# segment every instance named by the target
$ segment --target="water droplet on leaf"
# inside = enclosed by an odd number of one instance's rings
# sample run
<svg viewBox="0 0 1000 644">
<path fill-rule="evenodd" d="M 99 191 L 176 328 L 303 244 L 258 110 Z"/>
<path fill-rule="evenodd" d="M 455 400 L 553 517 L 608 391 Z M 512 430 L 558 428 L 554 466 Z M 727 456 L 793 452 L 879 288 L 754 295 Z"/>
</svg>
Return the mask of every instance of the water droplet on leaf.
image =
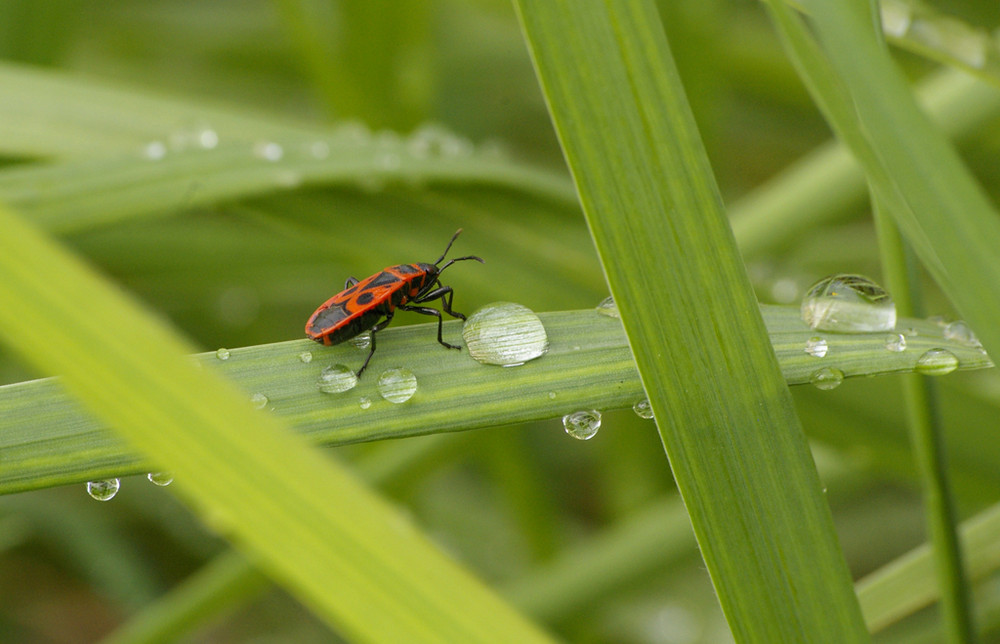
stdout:
<svg viewBox="0 0 1000 644">
<path fill-rule="evenodd" d="M 531 310 L 519 304 L 504 302 L 497 302 L 482 307 L 470 316 L 464 324 L 462 333 L 470 356 L 481 363 L 508 367 L 521 365 L 528 361 L 544 355 L 548 348 L 548 339 L 544 326 L 538 316 Z"/>
<path fill-rule="evenodd" d="M 959 365 L 959 360 L 955 355 L 946 349 L 940 348 L 935 348 L 929 350 L 919 357 L 915 367 L 916 372 L 924 375 L 935 376 L 944 375 L 955 371 Z"/>
<path fill-rule="evenodd" d="M 410 370 L 403 368 L 394 368 L 382 372 L 379 376 L 377 386 L 380 395 L 387 401 L 398 404 L 405 402 L 413 396 L 417 389 L 417 378 Z"/>
<path fill-rule="evenodd" d="M 120 488 L 120 480 L 117 478 L 110 479 L 91 481 L 87 483 L 86 488 L 89 495 L 93 498 L 100 501 L 109 501 L 117 494 Z"/>
<path fill-rule="evenodd" d="M 873 281 L 860 275 L 838 274 L 822 279 L 812 286 L 802 300 L 801 313 L 803 321 L 813 329 L 837 332 L 871 332 L 892 330 L 896 325 L 896 311 L 894 303 L 888 293 Z"/>
<path fill-rule="evenodd" d="M 565 415 L 562 420 L 564 428 L 567 434 L 579 440 L 588 440 L 596 435 L 601 425 L 601 413 L 596 410 L 588 410 L 584 411 L 578 411 Z"/>
<path fill-rule="evenodd" d="M 317 386 L 320 391 L 324 393 L 342 393 L 354 388 L 358 384 L 358 379 L 354 371 L 345 365 L 341 364 L 336 364 L 323 369 L 318 377 Z"/>
<path fill-rule="evenodd" d="M 840 385 L 844 378 L 843 372 L 838 369 L 830 367 L 826 367 L 818 370 L 813 373 L 810 378 L 811 383 L 818 389 L 823 390 L 830 390 L 834 389 Z"/>
<path fill-rule="evenodd" d="M 807 340 L 804 351 L 811 356 L 821 358 L 827 355 L 828 351 L 828 343 L 823 337 L 815 336 Z"/>
</svg>

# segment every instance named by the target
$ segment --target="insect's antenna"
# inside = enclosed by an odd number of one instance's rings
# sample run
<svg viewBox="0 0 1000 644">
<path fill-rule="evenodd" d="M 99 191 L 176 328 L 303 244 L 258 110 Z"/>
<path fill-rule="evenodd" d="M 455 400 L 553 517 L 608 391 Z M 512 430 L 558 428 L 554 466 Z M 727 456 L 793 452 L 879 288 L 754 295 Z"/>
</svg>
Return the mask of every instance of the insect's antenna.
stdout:
<svg viewBox="0 0 1000 644">
<path fill-rule="evenodd" d="M 477 256 L 466 256 L 464 257 L 454 258 L 450 260 L 443 266 L 438 270 L 438 276 L 445 269 L 449 266 L 456 262 L 466 260 L 475 260 L 481 263 L 486 263 L 483 259 Z"/>
<path fill-rule="evenodd" d="M 440 263 L 444 258 L 447 254 L 455 240 L 459 235 L 462 231 L 461 227 L 454 234 L 448 244 L 444 252 L 434 263 L 436 265 Z"/>
</svg>

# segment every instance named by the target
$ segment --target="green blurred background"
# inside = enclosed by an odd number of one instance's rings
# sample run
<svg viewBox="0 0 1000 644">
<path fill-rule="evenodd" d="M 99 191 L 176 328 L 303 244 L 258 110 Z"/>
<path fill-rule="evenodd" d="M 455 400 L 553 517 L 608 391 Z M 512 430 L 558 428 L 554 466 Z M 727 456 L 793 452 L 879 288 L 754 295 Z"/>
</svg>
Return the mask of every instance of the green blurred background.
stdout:
<svg viewBox="0 0 1000 644">
<path fill-rule="evenodd" d="M 504 0 L 273 0 L 105 0 L 0 0 L 0 61 L 61 73 L 77 80 L 292 123 L 355 129 L 390 142 L 407 142 L 440 126 L 458 151 L 491 156 L 560 185 L 571 185 L 512 9 Z M 572 202 L 540 195 L 529 186 L 451 181 L 370 183 L 361 180 L 280 190 L 252 198 L 190 208 L 197 181 L 159 208 L 162 216 L 89 226 L 60 238 L 206 350 L 300 338 L 305 318 L 351 275 L 363 277 L 389 264 L 436 259 L 453 230 L 464 228 L 454 252 L 482 255 L 486 265 L 461 264 L 448 272 L 457 310 L 467 313 L 493 300 L 515 301 L 539 311 L 590 308 L 606 296 L 606 286 L 582 216 Z M 627 410 L 609 411 L 594 441 L 569 440 L 557 421 L 435 438 L 441 443 L 384 487 L 449 552 L 492 584 L 513 594 L 519 581 L 617 529 L 661 515 L 674 498 L 670 472 L 653 425 Z M 0 640 L 14 642 L 95 642 L 227 548 L 167 492 L 133 476 L 110 504 L 91 501 L 82 485 L 0 497 Z M 661 3 L 661 14 L 725 199 L 735 204 L 781 170 L 829 139 L 829 132 L 781 51 L 760 5 L 750 1 L 687 0 Z M 803 422 L 812 438 L 851 570 L 859 577 L 924 541 L 922 514 L 894 378 L 849 381 L 835 391 L 795 390 Z M 567 607 L 544 616 L 547 627 L 573 642 L 720 642 L 729 636 L 692 541 L 671 557 L 653 554 L 638 573 L 567 599 Z M 878 276 L 877 249 L 865 202 L 860 199 L 792 240 L 776 229 L 774 243 L 745 257 L 761 301 L 793 304 L 807 285 L 827 273 L 849 271 Z M 994 424 L 1000 381 L 987 372 L 946 378 L 946 419 L 962 515 L 983 509 L 1000 495 L 1000 455 Z M 272 589 L 208 622 L 188 642 L 327 642 L 334 636 L 293 599 Z M 996 198 L 1000 119 L 959 141 L 963 154 Z M 1000 20 L 1000 5 L 969 0 L 942 8 L 974 25 L 995 26 Z M 930 608 L 882 636 L 909 642 L 934 616 Z M 38 377 L 0 349 L 0 384 Z M 210 123 L 184 117 L 161 140 L 171 147 Z M 375 458 L 392 444 L 337 449 L 345 459 Z M 914 55 L 900 54 L 900 60 L 916 80 L 933 67 Z M 1 170 L 59 160 L 5 154 Z M 946 300 L 929 287 L 928 311 L 949 316 Z M 685 277 L 665 274 L 657 297 L 670 298 L 670 283 Z M 426 321 L 404 313 L 393 324 Z"/>
</svg>

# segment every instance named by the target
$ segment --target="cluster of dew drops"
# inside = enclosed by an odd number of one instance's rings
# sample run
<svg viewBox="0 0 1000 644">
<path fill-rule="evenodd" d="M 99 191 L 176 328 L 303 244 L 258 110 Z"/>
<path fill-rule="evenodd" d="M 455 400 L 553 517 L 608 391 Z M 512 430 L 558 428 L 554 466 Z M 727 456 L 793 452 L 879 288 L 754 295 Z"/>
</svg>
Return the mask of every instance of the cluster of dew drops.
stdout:
<svg viewBox="0 0 1000 644">
<path fill-rule="evenodd" d="M 504 159 L 508 154 L 500 143 L 487 141 L 478 145 L 438 124 L 425 123 L 406 136 L 387 130 L 373 132 L 361 122 L 344 122 L 328 137 L 290 141 L 263 139 L 250 142 L 225 139 L 209 122 L 194 120 L 177 128 L 164 137 L 147 142 L 139 149 L 139 155 L 148 162 L 160 162 L 173 155 L 198 151 L 214 154 L 232 154 L 234 150 L 252 160 L 273 166 L 275 172 L 270 176 L 274 186 L 281 188 L 298 188 L 313 174 L 324 172 L 314 164 L 336 159 L 340 150 L 349 150 L 354 158 L 369 158 L 371 162 L 369 171 L 361 173 L 355 178 L 358 187 L 368 192 L 379 192 L 387 183 L 386 179 L 394 175 L 405 176 L 407 181 L 418 183 L 423 162 L 433 159 L 440 163 L 461 162 L 473 157 L 486 160 Z"/>
<path fill-rule="evenodd" d="M 907 336 L 896 331 L 896 308 L 891 296 L 878 284 L 864 276 L 852 274 L 835 274 L 822 279 L 809 288 L 802 300 L 800 309 L 802 319 L 812 330 L 836 333 L 885 333 L 883 345 L 888 352 L 901 353 L 907 350 Z M 915 372 L 927 375 L 942 375 L 950 373 L 959 367 L 959 358 L 945 348 L 933 348 L 924 352 L 915 363 Z M 941 320 L 944 338 L 970 346 L 981 346 L 972 331 L 964 321 L 957 321 L 946 324 Z M 822 390 L 830 390 L 840 385 L 844 378 L 843 371 L 831 365 L 815 369 L 810 378 L 812 384 Z M 806 341 L 803 351 L 814 358 L 825 358 L 831 349 L 827 338 L 817 334 Z"/>
<path fill-rule="evenodd" d="M 820 280 L 809 289 L 801 303 L 801 318 L 812 330 L 838 333 L 885 332 L 885 350 L 898 353 L 907 350 L 906 335 L 895 332 L 896 318 L 895 306 L 887 291 L 871 280 L 860 275 L 838 274 Z M 548 349 L 548 338 L 542 322 L 534 312 L 521 305 L 507 302 L 497 302 L 483 307 L 468 317 L 463 327 L 463 338 L 470 356 L 482 364 L 516 367 L 545 354 Z M 382 371 L 377 377 L 376 388 L 383 400 L 393 404 L 405 403 L 418 392 L 418 379 L 410 369 L 394 367 Z M 316 380 L 317 390 L 325 394 L 342 394 L 356 388 L 359 379 L 352 369 L 341 363 L 322 368 Z M 579 440 L 588 440 L 597 435 L 602 423 L 602 413 L 596 409 L 574 411 L 563 416 L 562 423 L 567 435 Z M 955 370 L 960 362 L 954 354 L 944 348 L 934 348 L 925 352 L 916 362 L 916 371 L 928 375 L 943 375 Z M 813 371 L 810 380 L 818 389 L 835 389 L 843 380 L 845 374 L 835 367 L 825 366 Z M 114 497 L 120 489 L 120 479 L 114 478 L 87 482 L 88 495 L 105 502 Z M 943 325 L 943 337 L 972 346 L 979 345 L 974 333 L 963 321 Z M 822 359 L 831 348 L 826 338 L 816 334 L 807 340 L 804 351 L 811 356 Z M 620 319 L 613 297 L 608 297 L 595 308 L 596 312 L 605 317 Z M 654 419 L 649 399 L 642 399 L 633 404 L 633 410 L 641 419 Z M 152 472 L 146 477 L 156 485 L 167 486 L 174 480 L 167 472 Z M 349 341 L 361 351 L 367 351 L 371 341 L 370 333 L 366 332 Z M 258 409 L 265 409 L 270 402 L 266 395 L 257 392 L 250 397 L 251 404 Z M 297 358 L 304 364 L 311 364 L 315 356 L 309 351 L 301 351 Z M 219 361 L 228 361 L 233 352 L 221 347 L 215 354 Z M 363 396 L 358 399 L 360 409 L 369 409 L 373 403 L 370 397 Z M 556 399 L 556 392 L 548 392 L 548 399 Z"/>
</svg>

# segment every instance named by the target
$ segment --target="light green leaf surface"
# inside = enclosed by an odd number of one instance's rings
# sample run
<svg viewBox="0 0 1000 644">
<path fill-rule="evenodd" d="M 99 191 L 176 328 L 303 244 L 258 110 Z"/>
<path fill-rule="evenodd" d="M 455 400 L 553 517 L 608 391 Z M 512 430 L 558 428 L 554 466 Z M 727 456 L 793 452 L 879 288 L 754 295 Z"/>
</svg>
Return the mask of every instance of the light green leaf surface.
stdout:
<svg viewBox="0 0 1000 644">
<path fill-rule="evenodd" d="M 76 260 L 5 210 L 0 215 L 0 338 L 38 368 L 61 373 L 64 385 L 135 448 L 151 456 L 177 476 L 173 488 L 201 514 L 347 638 L 358 641 L 496 641 L 545 641 L 544 635 L 448 559 L 374 493 L 288 431 L 281 420 L 255 410 L 233 386 L 203 370 L 197 370 L 184 355 L 191 348 Z M 80 315 L 80 302 L 87 302 L 86 315 Z"/>
<path fill-rule="evenodd" d="M 865 641 L 866 631 L 820 485 L 722 208 L 720 198 L 652 3 L 637 1 L 607 3 L 591 0 L 569 3 L 522 0 L 517 5 L 532 56 L 640 372 L 656 416 L 673 472 L 722 607 L 737 641 Z"/>
<path fill-rule="evenodd" d="M 224 362 L 213 352 L 196 355 L 197 363 L 225 374 L 249 396 L 259 393 L 267 397 L 267 409 L 284 419 L 315 444 L 334 445 L 470 429 L 551 418 L 581 409 L 610 409 L 628 407 L 645 397 L 619 320 L 588 311 L 540 313 L 550 341 L 546 356 L 515 369 L 479 365 L 464 352 L 444 351 L 435 341 L 433 323 L 389 329 L 379 334 L 379 347 L 370 369 L 352 391 L 328 395 L 317 390 L 317 380 L 323 368 L 340 363 L 357 369 L 367 352 L 348 343 L 327 348 L 305 339 L 229 350 Z M 44 379 L 0 387 L 0 414 L 5 419 L 0 444 L 6 466 L 0 472 L 0 494 L 149 471 L 161 467 L 153 459 L 141 458 L 65 393 L 59 379 Z M 838 368 L 847 378 L 913 371 L 921 355 L 929 349 L 946 348 L 956 355 L 962 369 L 983 368 L 992 364 L 978 348 L 942 336 L 942 327 L 934 322 L 904 319 L 898 325 L 909 333 L 905 352 L 886 350 L 886 334 L 834 334 L 813 332 L 801 321 L 797 308 L 764 305 L 763 312 L 784 378 L 790 385 L 808 384 L 816 371 L 826 367 Z M 380 370 L 403 365 L 418 375 L 418 394 L 402 405 L 382 400 L 376 385 Z M 828 355 L 816 358 L 804 351 L 807 341 L 815 336 L 827 339 Z M 445 339 L 459 341 L 459 321 L 445 323 Z M 366 410 L 360 406 L 361 397 L 372 403 Z"/>
</svg>

